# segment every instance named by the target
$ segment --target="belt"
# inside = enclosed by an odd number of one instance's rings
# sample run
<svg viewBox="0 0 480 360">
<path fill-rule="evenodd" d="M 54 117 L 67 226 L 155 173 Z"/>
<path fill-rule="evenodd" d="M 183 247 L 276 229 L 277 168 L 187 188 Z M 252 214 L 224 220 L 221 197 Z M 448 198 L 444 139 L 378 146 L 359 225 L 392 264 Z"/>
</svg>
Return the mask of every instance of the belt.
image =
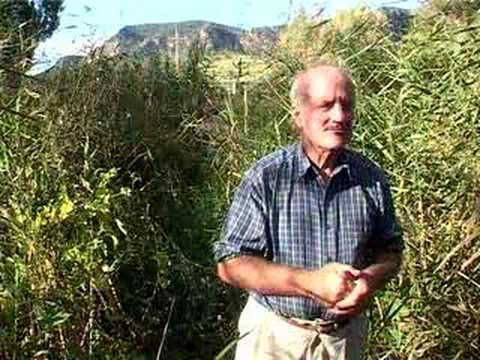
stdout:
<svg viewBox="0 0 480 360">
<path fill-rule="evenodd" d="M 308 320 L 293 318 L 282 317 L 285 321 L 292 325 L 305 329 L 319 333 L 324 334 L 329 334 L 334 332 L 342 328 L 349 323 L 349 319 L 338 321 L 326 321 L 322 319 Z"/>
</svg>

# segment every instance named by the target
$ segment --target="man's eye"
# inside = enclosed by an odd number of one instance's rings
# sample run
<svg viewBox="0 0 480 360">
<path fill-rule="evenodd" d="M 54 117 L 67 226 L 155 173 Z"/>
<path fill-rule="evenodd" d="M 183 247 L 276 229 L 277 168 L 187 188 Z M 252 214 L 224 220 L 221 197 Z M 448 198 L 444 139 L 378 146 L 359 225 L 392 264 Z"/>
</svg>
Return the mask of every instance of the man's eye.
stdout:
<svg viewBox="0 0 480 360">
<path fill-rule="evenodd" d="M 342 101 L 341 102 L 342 108 L 346 110 L 351 110 L 352 108 L 352 103 L 350 101 L 346 100 Z"/>
<path fill-rule="evenodd" d="M 319 107 L 321 109 L 328 109 L 332 107 L 333 106 L 333 102 L 324 102 L 320 104 Z"/>
</svg>

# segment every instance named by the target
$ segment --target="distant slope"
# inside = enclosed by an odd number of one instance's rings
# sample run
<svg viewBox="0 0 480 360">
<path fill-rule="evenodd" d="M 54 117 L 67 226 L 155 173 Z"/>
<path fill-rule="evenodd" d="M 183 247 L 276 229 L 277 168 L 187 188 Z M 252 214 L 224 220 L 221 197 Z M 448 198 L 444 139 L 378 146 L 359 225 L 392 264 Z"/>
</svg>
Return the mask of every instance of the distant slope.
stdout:
<svg viewBox="0 0 480 360">
<path fill-rule="evenodd" d="M 395 36 L 395 37 L 399 39 L 407 32 L 411 16 L 412 18 L 412 13 L 410 10 L 394 7 L 385 6 L 378 9 L 378 10 L 386 15 L 389 21 L 390 25 L 390 30 Z"/>
<path fill-rule="evenodd" d="M 116 55 L 120 54 L 148 56 L 161 53 L 173 55 L 178 44 L 179 52 L 183 56 L 193 42 L 197 41 L 208 51 L 261 51 L 273 45 L 276 41 L 281 27 L 265 27 L 253 29 L 248 31 L 235 27 L 204 21 L 187 21 L 176 23 L 150 24 L 134 25 L 124 27 L 115 35 L 105 42 L 103 52 L 108 55 Z"/>
<path fill-rule="evenodd" d="M 259 27 L 247 30 L 236 27 L 200 20 L 182 22 L 132 25 L 126 26 L 104 43 L 101 49 L 102 53 L 108 56 L 114 56 L 118 55 L 146 57 L 161 54 L 174 56 L 177 46 L 179 55 L 183 57 L 194 42 L 198 41 L 207 51 L 215 53 L 225 52 L 259 54 L 275 46 L 281 31 L 286 25 L 267 27 Z M 391 26 L 391 31 L 399 38 L 406 32 L 411 14 L 409 10 L 392 7 L 383 7 L 377 10 L 386 14 Z M 81 59 L 80 55 L 60 59 L 53 67 L 56 68 L 78 64 Z"/>
<path fill-rule="evenodd" d="M 259 27 L 247 30 L 236 27 L 205 21 L 197 20 L 174 23 L 147 24 L 126 26 L 105 42 L 103 52 L 108 55 L 116 55 L 120 54 L 148 56 L 162 53 L 165 54 L 174 55 L 177 45 L 180 55 L 184 55 L 193 42 L 197 40 L 208 51 L 252 52 L 257 53 L 270 48 L 276 44 L 280 32 L 286 25 L 270 27 Z M 412 13 L 408 10 L 392 7 L 382 7 L 377 10 L 386 15 L 391 25 L 391 31 L 399 37 L 406 31 Z"/>
</svg>

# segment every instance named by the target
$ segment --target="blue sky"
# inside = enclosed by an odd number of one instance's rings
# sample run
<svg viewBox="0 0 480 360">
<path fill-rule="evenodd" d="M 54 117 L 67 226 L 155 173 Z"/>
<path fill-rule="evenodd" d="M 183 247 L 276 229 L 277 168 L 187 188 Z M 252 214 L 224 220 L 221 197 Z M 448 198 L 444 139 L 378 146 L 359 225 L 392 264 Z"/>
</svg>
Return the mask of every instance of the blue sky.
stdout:
<svg viewBox="0 0 480 360">
<path fill-rule="evenodd" d="M 385 0 L 381 1 L 377 0 L 362 1 L 348 0 L 337 1 L 331 0 L 224 0 L 174 0 L 170 1 L 152 0 L 65 0 L 64 4 L 65 8 L 61 16 L 60 26 L 51 38 L 40 45 L 36 52 L 37 69 L 45 68 L 51 65 L 63 55 L 84 54 L 94 46 L 98 45 L 111 36 L 124 26 L 134 24 L 172 22 L 191 20 L 205 20 L 219 23 L 247 28 L 255 26 L 265 26 L 281 24 L 287 22 L 289 14 L 294 15 L 301 7 L 310 12 L 314 12 L 323 7 L 328 15 L 332 15 L 337 11 L 363 5 L 374 7 L 383 5 L 410 8 L 418 6 L 418 0 Z"/>
</svg>

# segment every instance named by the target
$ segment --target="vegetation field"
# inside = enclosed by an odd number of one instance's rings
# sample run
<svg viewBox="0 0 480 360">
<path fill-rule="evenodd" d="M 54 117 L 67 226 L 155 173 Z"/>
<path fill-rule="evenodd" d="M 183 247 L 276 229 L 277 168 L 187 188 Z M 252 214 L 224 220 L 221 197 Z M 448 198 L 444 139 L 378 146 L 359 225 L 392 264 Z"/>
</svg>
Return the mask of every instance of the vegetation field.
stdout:
<svg viewBox="0 0 480 360">
<path fill-rule="evenodd" d="M 178 69 L 169 58 L 159 57 L 143 62 L 122 57 L 95 57 L 74 69 L 66 68 L 36 77 L 21 76 L 21 82 L 2 81 L 0 97 L 0 353 L 1 359 L 120 359 L 229 359 L 232 355 L 231 346 L 236 337 L 236 321 L 245 300 L 244 292 L 224 286 L 216 278 L 211 244 L 218 238 L 225 212 L 243 172 L 258 158 L 296 140 L 291 123 L 288 93 L 294 73 L 321 59 L 334 60 L 352 73 L 357 89 L 357 120 L 352 147 L 378 162 L 387 172 L 405 235 L 406 249 L 402 273 L 372 302 L 367 359 L 477 359 L 480 351 L 480 165 L 480 18 L 476 1 L 430 1 L 413 15 L 404 33 L 393 34 L 386 18 L 365 8 L 341 14 L 329 21 L 300 15 L 282 31 L 278 44 L 265 55 L 209 55 L 194 46 Z M 1 79 L 11 79 L 12 68 L 1 62 Z M 0 27 L 4 40 L 13 38 Z M 18 61 L 15 74 L 25 68 Z"/>
</svg>

